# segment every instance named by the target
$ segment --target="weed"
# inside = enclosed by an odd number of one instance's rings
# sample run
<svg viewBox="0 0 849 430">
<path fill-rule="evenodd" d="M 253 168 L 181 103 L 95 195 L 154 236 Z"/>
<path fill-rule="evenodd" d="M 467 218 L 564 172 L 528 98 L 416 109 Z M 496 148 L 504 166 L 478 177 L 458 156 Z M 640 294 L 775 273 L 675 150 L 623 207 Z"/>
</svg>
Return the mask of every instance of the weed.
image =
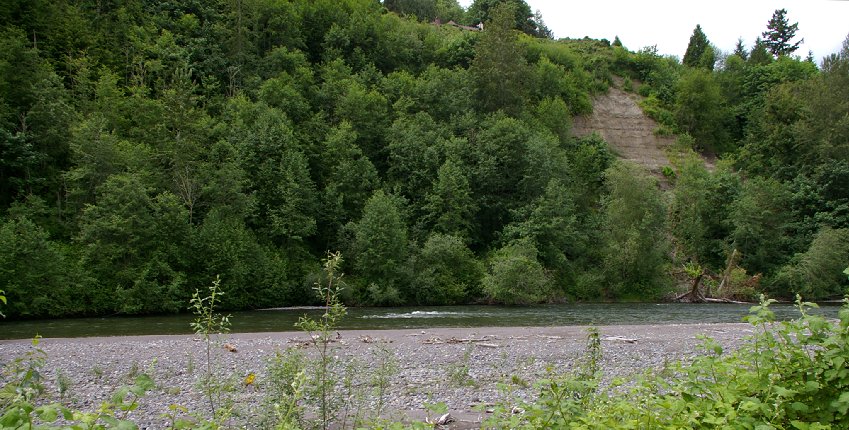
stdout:
<svg viewBox="0 0 849 430">
<path fill-rule="evenodd" d="M 529 388 L 531 385 L 528 381 L 521 377 L 517 375 L 512 375 L 511 378 L 511 383 L 520 387 L 525 388 Z"/>
<path fill-rule="evenodd" d="M 392 378 L 398 371 L 398 364 L 393 352 L 384 344 L 378 344 L 376 349 L 371 352 L 374 356 L 373 362 L 376 366 L 376 368 L 371 376 L 371 385 L 373 388 L 373 394 L 377 399 L 377 403 L 375 409 L 375 415 L 380 416 L 383 410 L 385 404 L 385 400 Z"/>
<path fill-rule="evenodd" d="M 475 382 L 469 373 L 471 355 L 474 349 L 474 344 L 469 343 L 464 352 L 463 357 L 459 362 L 453 363 L 448 367 L 448 380 L 455 386 L 474 386 Z"/>
<path fill-rule="evenodd" d="M 195 320 L 189 324 L 195 333 L 202 338 L 205 344 L 205 353 L 206 357 L 205 370 L 201 383 L 209 403 L 212 413 L 216 415 L 216 400 L 221 400 L 221 395 L 228 387 L 227 383 L 222 384 L 214 375 L 212 352 L 213 346 L 221 342 L 220 335 L 229 332 L 230 324 L 229 319 L 231 315 L 223 315 L 216 313 L 215 307 L 220 297 L 224 292 L 220 290 L 220 277 L 216 276 L 207 296 L 201 297 L 200 291 L 196 290 L 190 302 L 190 308 L 195 316 Z"/>
<path fill-rule="evenodd" d="M 104 374 L 104 369 L 98 365 L 95 365 L 91 370 L 92 373 L 95 377 L 98 380 L 102 379 L 102 378 Z"/>
<path fill-rule="evenodd" d="M 278 351 L 269 361 L 266 368 L 265 398 L 264 403 L 266 412 L 264 416 L 259 417 L 259 427 L 266 428 L 274 427 L 279 428 L 295 427 L 300 423 L 303 417 L 303 412 L 299 402 L 303 399 L 306 383 L 305 356 L 301 351 L 291 348 L 282 353 Z"/>
<path fill-rule="evenodd" d="M 61 399 L 65 399 L 66 395 L 68 395 L 70 391 L 72 383 L 70 379 L 61 369 L 57 369 L 56 374 L 56 382 L 59 393 Z"/>
<path fill-rule="evenodd" d="M 140 374 L 140 367 L 138 362 L 137 361 L 133 361 L 130 366 L 130 367 L 127 372 L 126 377 L 127 380 L 130 381 Z"/>
<path fill-rule="evenodd" d="M 330 344 L 334 339 L 336 327 L 347 312 L 339 297 L 342 286 L 341 279 L 343 275 L 338 272 L 342 262 L 341 253 L 337 252 L 328 254 L 324 264 L 324 282 L 316 282 L 314 289 L 318 295 L 325 302 L 325 313 L 318 319 L 312 319 L 305 316 L 300 318 L 296 325 L 300 329 L 309 334 L 312 340 L 311 344 L 315 349 L 318 355 L 317 362 L 311 369 L 314 377 L 310 392 L 310 398 L 317 402 L 321 428 L 328 429 L 338 402 L 332 396 L 336 381 L 336 376 L 333 371 L 335 359 L 330 353 Z"/>
</svg>

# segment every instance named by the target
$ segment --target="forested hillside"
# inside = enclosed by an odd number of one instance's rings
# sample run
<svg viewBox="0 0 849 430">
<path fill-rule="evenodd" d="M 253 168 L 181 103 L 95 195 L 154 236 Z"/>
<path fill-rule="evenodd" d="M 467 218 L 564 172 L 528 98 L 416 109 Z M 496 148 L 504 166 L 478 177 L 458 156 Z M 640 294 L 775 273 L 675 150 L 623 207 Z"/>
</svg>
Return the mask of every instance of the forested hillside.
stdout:
<svg viewBox="0 0 849 430">
<path fill-rule="evenodd" d="M 184 311 L 192 294 L 220 275 L 227 309 L 239 309 L 314 303 L 312 288 L 327 250 L 340 250 L 345 258 L 347 304 L 531 303 L 558 300 L 654 300 L 670 293 L 680 267 L 725 279 L 725 295 L 746 295 L 761 290 L 783 297 L 799 291 L 811 299 L 841 295 L 848 286 L 842 272 L 849 260 L 849 47 L 815 65 L 767 43 L 726 55 L 693 40 L 684 61 L 658 55 L 651 47 L 631 52 L 617 40 L 553 40 L 541 17 L 520 0 L 476 0 L 468 10 L 449 0 L 239 0 L 201 1 L 7 0 L 0 9 L 0 284 L 9 302 L 3 313 L 15 317 Z M 625 77 L 624 87 L 645 97 L 642 108 L 662 125 L 657 133 L 678 134 L 680 148 L 721 155 L 723 161 L 711 172 L 696 155 L 681 156 L 665 171 L 674 188 L 664 194 L 649 173 L 619 160 L 600 137 L 571 138 L 570 118 L 591 112 L 593 95 L 605 92 L 615 76 Z"/>
</svg>

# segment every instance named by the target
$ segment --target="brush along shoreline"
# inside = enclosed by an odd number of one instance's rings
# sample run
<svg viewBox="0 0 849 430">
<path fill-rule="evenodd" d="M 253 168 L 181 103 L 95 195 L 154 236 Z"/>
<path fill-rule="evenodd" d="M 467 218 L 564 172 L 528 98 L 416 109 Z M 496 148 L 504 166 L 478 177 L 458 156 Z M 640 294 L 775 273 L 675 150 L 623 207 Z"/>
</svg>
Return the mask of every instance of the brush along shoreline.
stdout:
<svg viewBox="0 0 849 430">
<path fill-rule="evenodd" d="M 347 385 L 340 380 L 333 397 L 345 401 L 338 412 L 349 417 L 371 417 L 376 405 L 381 404 L 388 419 L 424 419 L 428 414 L 426 404 L 443 403 L 451 414 L 470 427 L 487 415 L 487 410 L 497 402 L 515 404 L 533 400 L 539 392 L 532 384 L 542 378 L 576 371 L 587 345 L 588 327 L 508 327 L 389 330 L 339 330 L 330 345 L 340 378 L 350 380 Z M 48 354 L 42 371 L 50 398 L 83 410 L 94 410 L 122 385 L 131 383 L 136 374 L 149 374 L 157 386 L 139 401 L 139 408 L 129 415 L 144 429 L 164 428 L 169 405 L 177 404 L 203 416 L 210 408 L 199 384 L 206 372 L 206 345 L 195 335 L 169 335 L 165 336 L 141 336 L 41 339 L 38 347 Z M 708 336 L 727 349 L 736 349 L 755 328 L 745 323 L 714 324 L 624 325 L 597 327 L 601 341 L 603 378 L 630 377 L 649 369 L 660 369 L 674 361 L 686 361 L 697 353 L 701 336 Z M 264 414 L 270 413 L 266 395 L 274 381 L 267 368 L 270 359 L 293 348 L 311 357 L 316 354 L 312 339 L 304 332 L 230 333 L 217 338 L 212 357 L 216 378 L 231 381 L 232 389 L 225 396 L 234 402 L 232 424 L 256 429 Z M 6 364 L 33 348 L 28 340 L 0 340 L 0 363 Z M 390 376 L 382 399 L 377 398 L 373 383 L 381 369 Z M 509 394 L 498 388 L 500 383 L 509 384 Z"/>
</svg>

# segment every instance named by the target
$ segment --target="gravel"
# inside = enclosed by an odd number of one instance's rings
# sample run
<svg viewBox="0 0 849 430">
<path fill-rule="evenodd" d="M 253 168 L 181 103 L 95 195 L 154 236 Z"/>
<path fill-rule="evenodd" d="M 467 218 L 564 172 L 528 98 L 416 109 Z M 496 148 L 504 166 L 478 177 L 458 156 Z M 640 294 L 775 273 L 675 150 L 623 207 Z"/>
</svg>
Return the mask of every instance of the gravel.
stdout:
<svg viewBox="0 0 849 430">
<path fill-rule="evenodd" d="M 503 328 L 446 328 L 419 330 L 339 331 L 330 347 L 341 374 L 349 376 L 354 388 L 347 389 L 340 383 L 335 397 L 353 399 L 345 410 L 349 416 L 372 416 L 379 402 L 372 383 L 381 368 L 380 357 L 389 355 L 396 370 L 390 374 L 388 390 L 382 400 L 384 416 L 393 419 L 426 417 L 426 404 L 444 402 L 451 414 L 472 428 L 484 416 L 489 405 L 501 402 L 515 403 L 533 399 L 537 393 L 531 383 L 548 375 L 573 372 L 587 344 L 587 327 L 507 327 Z M 42 339 L 39 347 L 48 354 L 43 372 L 51 401 L 60 401 L 80 410 L 95 410 L 121 386 L 132 382 L 136 374 L 146 373 L 154 379 L 157 387 L 140 400 L 139 408 L 128 415 L 143 429 L 159 429 L 167 426 L 169 405 L 178 404 L 195 413 L 209 416 L 209 405 L 200 386 L 206 371 L 206 343 L 195 336 L 137 336 L 97 338 Z M 226 335 L 211 349 L 211 361 L 216 379 L 231 381 L 234 388 L 223 397 L 235 402 L 234 413 L 227 423 L 228 427 L 263 428 L 262 419 L 272 410 L 267 394 L 275 382 L 268 374 L 268 361 L 277 354 L 295 348 L 314 358 L 315 348 L 303 332 L 276 332 Z M 709 336 L 727 348 L 734 348 L 753 330 L 749 324 L 685 324 L 677 325 L 599 326 L 603 354 L 602 367 L 606 378 L 634 375 L 650 368 L 658 369 L 670 362 L 684 360 L 696 353 L 700 334 Z M 6 364 L 32 349 L 29 341 L 0 341 L 0 363 Z M 497 384 L 512 381 L 510 395 L 498 389 Z M 245 377 L 253 372 L 257 376 L 254 383 L 245 386 Z M 221 345 L 226 342 L 238 351 L 232 353 Z"/>
</svg>

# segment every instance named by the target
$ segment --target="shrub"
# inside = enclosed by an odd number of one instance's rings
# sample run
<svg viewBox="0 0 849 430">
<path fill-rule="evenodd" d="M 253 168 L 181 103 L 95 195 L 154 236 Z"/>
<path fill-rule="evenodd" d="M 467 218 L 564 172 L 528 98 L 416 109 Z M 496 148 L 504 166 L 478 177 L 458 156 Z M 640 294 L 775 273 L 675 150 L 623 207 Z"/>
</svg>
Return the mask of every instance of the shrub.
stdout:
<svg viewBox="0 0 849 430">
<path fill-rule="evenodd" d="M 538 303 L 544 300 L 550 293 L 550 280 L 537 258 L 537 250 L 528 240 L 519 240 L 505 246 L 497 251 L 490 259 L 488 271 L 483 280 L 483 287 L 485 295 L 491 302 L 512 305 Z"/>
</svg>

